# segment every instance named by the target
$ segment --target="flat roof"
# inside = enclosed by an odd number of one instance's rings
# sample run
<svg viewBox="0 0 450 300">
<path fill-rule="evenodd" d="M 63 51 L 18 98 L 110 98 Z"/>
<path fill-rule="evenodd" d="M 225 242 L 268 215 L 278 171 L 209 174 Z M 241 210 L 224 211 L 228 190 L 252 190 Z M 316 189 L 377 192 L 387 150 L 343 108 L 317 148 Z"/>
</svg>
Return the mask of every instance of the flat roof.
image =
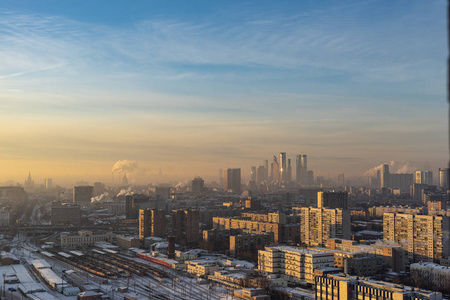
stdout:
<svg viewBox="0 0 450 300">
<path fill-rule="evenodd" d="M 74 256 L 68 254 L 64 252 L 58 252 L 58 254 L 66 258 L 70 258 Z"/>
<path fill-rule="evenodd" d="M 331 253 L 320 251 L 307 249 L 303 248 L 299 248 L 288 246 L 272 246 L 270 247 L 266 247 L 266 249 L 271 249 L 283 251 L 294 252 L 302 254 L 321 255 L 325 255 L 327 256 L 333 253 Z"/>
<path fill-rule="evenodd" d="M 73 250 L 68 252 L 76 256 L 83 256 L 84 255 L 81 251 L 77 251 Z"/>
<path fill-rule="evenodd" d="M 48 282 L 51 284 L 59 285 L 62 284 L 67 284 L 61 277 L 57 276 L 55 272 L 52 271 L 54 270 L 48 269 L 42 269 L 38 271 L 40 272 L 40 273 L 46 280 Z"/>
<path fill-rule="evenodd" d="M 36 260 L 32 260 L 31 263 L 36 270 L 38 270 L 44 268 L 51 268 L 51 265 L 46 261 L 42 259 L 34 259 Z"/>
<path fill-rule="evenodd" d="M 43 251 L 40 253 L 48 257 L 54 257 L 55 255 L 49 252 Z"/>
</svg>

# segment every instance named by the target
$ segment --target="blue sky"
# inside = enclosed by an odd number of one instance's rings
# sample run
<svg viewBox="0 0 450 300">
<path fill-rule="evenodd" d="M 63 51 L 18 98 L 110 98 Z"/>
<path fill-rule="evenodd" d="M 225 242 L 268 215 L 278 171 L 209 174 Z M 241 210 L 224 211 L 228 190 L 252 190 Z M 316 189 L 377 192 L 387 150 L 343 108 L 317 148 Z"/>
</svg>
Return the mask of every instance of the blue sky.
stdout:
<svg viewBox="0 0 450 300">
<path fill-rule="evenodd" d="M 0 179 L 17 178 L 29 168 L 42 176 L 89 178 L 107 175 L 113 163 L 121 159 L 136 160 L 144 170 L 140 176 L 149 181 L 160 167 L 169 175 L 180 178 L 196 175 L 213 178 L 218 168 L 240 167 L 246 170 L 283 150 L 292 158 L 298 153 L 309 154 L 311 167 L 318 175 L 343 172 L 357 176 L 374 166 L 387 161 L 412 161 L 421 169 L 423 164 L 435 170 L 447 162 L 446 75 L 446 2 L 442 0 L 420 1 L 391 1 L 76 1 L 4 1 L 0 3 L 0 115 L 5 125 L 0 131 L 0 161 L 7 166 Z M 75 165 L 72 175 L 65 174 Z"/>
</svg>

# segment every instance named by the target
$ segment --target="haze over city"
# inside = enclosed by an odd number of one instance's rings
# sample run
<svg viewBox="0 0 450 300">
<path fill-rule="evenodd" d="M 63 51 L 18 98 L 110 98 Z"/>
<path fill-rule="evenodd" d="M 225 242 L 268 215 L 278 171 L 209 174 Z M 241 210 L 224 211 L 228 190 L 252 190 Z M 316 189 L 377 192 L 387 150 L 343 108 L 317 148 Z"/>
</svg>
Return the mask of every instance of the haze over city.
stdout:
<svg viewBox="0 0 450 300">
<path fill-rule="evenodd" d="M 136 165 L 128 174 L 131 183 L 147 183 L 163 179 L 182 181 L 198 176 L 208 180 L 218 180 L 218 169 L 241 168 L 243 179 L 250 176 L 250 167 L 261 165 L 263 161 L 284 151 L 294 161 L 297 154 L 307 154 L 310 166 L 318 176 L 364 176 L 368 170 L 385 163 L 409 168 L 407 172 L 418 170 L 436 170 L 447 165 L 447 109 L 445 85 L 446 41 L 446 1 L 385 1 L 188 1 L 137 1 L 79 2 L 43 1 L 1 1 L 0 6 L 0 118 L 0 182 L 12 181 L 23 183 L 29 171 L 37 182 L 51 176 L 55 183 L 68 185 L 80 180 L 111 182 L 113 168 L 117 161 L 131 161 Z"/>
<path fill-rule="evenodd" d="M 279 1 L 141 0 L 77 0 L 5 0 L 0 3 L 0 300 L 63 300 L 350 300 L 355 299 L 450 300 L 450 176 L 449 141 L 450 61 L 449 57 L 450 0 L 283 0 Z"/>
</svg>

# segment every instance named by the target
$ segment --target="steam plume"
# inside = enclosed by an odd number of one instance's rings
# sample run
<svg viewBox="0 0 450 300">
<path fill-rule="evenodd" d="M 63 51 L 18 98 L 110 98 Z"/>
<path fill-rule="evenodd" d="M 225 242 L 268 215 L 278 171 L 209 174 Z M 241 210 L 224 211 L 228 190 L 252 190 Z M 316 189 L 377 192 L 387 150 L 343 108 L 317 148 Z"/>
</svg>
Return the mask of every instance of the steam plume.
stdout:
<svg viewBox="0 0 450 300">
<path fill-rule="evenodd" d="M 388 163 L 390 173 L 395 173 L 397 174 L 402 173 L 412 173 L 420 168 L 416 166 L 413 162 L 407 161 L 392 161 Z M 381 170 L 383 165 L 383 164 L 380 165 L 375 167 L 371 169 L 366 171 L 364 174 L 366 176 L 376 176 L 377 172 L 377 170 Z"/>
<path fill-rule="evenodd" d="M 102 194 L 91 198 L 91 203 L 100 202 L 104 202 L 110 200 L 109 195 L 109 194 L 110 193 L 106 192 Z"/>
<path fill-rule="evenodd" d="M 138 168 L 138 163 L 135 161 L 123 160 L 119 160 L 113 165 L 112 170 L 113 173 L 118 172 L 132 172 Z"/>
</svg>

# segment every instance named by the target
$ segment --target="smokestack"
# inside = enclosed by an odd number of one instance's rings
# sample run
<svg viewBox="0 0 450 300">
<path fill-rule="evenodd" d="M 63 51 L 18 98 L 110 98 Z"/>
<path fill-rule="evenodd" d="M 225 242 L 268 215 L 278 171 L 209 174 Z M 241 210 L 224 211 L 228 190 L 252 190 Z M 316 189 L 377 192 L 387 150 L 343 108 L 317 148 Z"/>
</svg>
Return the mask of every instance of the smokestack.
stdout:
<svg viewBox="0 0 450 300">
<path fill-rule="evenodd" d="M 170 259 L 174 259 L 175 257 L 175 237 L 173 236 L 168 236 L 168 258 Z"/>
</svg>

